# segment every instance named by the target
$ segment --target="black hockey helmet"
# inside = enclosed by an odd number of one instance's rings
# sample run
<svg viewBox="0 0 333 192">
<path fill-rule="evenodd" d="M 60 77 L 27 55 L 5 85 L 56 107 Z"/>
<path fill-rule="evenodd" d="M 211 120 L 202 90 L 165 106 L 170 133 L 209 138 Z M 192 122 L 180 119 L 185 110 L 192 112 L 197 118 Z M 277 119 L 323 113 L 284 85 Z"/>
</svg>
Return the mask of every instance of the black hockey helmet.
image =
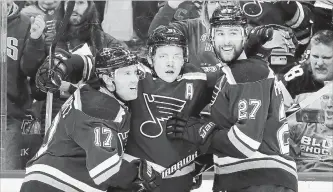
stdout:
<svg viewBox="0 0 333 192">
<path fill-rule="evenodd" d="M 238 25 L 243 26 L 247 24 L 247 19 L 240 6 L 239 2 L 233 1 L 222 1 L 224 2 L 219 2 L 219 6 L 215 10 L 212 15 L 212 16 L 209 21 L 212 28 L 213 27 L 217 27 L 223 25 Z"/>
<path fill-rule="evenodd" d="M 155 29 L 151 35 L 149 37 L 147 43 L 149 53 L 148 53 L 151 58 L 155 53 L 157 48 L 161 46 L 170 45 L 174 45 L 183 48 L 184 52 L 184 58 L 185 62 L 188 62 L 188 52 L 187 39 L 183 33 L 178 29 L 170 26 L 159 26 L 159 27 Z"/>
<path fill-rule="evenodd" d="M 136 55 L 130 52 L 130 51 L 120 47 L 115 47 L 113 48 L 104 48 L 96 54 L 95 63 L 96 73 L 99 74 L 111 74 L 117 69 L 128 66 L 133 65 L 140 64 Z"/>
</svg>

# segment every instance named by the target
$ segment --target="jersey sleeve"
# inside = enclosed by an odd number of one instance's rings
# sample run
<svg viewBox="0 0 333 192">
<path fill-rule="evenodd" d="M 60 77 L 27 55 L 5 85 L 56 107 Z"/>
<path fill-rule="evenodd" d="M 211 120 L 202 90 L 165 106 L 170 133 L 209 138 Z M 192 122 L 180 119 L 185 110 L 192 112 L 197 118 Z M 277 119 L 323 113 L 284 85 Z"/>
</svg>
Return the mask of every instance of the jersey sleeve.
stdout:
<svg viewBox="0 0 333 192">
<path fill-rule="evenodd" d="M 86 166 L 88 170 L 90 176 L 97 185 L 107 182 L 120 170 L 121 163 L 122 145 L 121 141 L 118 137 L 116 130 L 116 125 L 113 123 L 106 123 L 102 121 L 91 121 L 77 110 L 75 116 L 76 122 L 73 129 L 70 134 L 70 136 L 79 146 L 85 150 L 86 154 Z"/>
<path fill-rule="evenodd" d="M 268 79 L 257 82 L 237 84 L 225 76 L 223 76 L 216 86 L 214 94 L 216 94 L 215 98 L 213 98 L 211 109 L 211 114 L 213 119 L 222 129 L 216 132 L 213 137 L 211 147 L 223 154 L 233 157 L 240 158 L 246 158 L 252 156 L 258 149 L 261 144 L 269 108 L 270 102 L 270 91 L 274 80 Z"/>
<path fill-rule="evenodd" d="M 70 59 L 66 60 L 65 62 L 67 69 L 67 75 L 71 76 L 71 74 L 81 74 L 80 76 L 82 77 L 82 81 L 86 81 L 92 78 L 93 75 L 94 65 L 92 56 L 88 55 L 78 54 L 73 54 Z"/>
<path fill-rule="evenodd" d="M 148 34 L 152 34 L 153 31 L 158 27 L 162 25 L 166 26 L 169 25 L 178 29 L 188 38 L 189 38 L 188 29 L 188 24 L 187 20 L 173 22 L 172 23 L 176 9 L 171 8 L 168 4 L 167 2 L 159 11 L 155 16 L 149 28 L 148 33 Z"/>
<path fill-rule="evenodd" d="M 20 66 L 23 73 L 27 76 L 33 77 L 36 74 L 38 69 L 43 62 L 46 56 L 44 47 L 45 45 L 44 39 L 45 38 L 41 37 L 38 39 L 33 39 L 29 37 L 26 41 L 25 44 L 22 56 L 20 62 Z"/>
<path fill-rule="evenodd" d="M 92 180 L 98 185 L 114 186 L 121 179 L 129 183 L 131 183 L 137 175 L 136 168 L 127 166 L 127 168 L 122 165 L 122 158 L 124 151 L 124 147 L 125 141 L 119 131 L 123 125 L 123 116 L 126 114 L 123 108 L 119 106 L 114 106 L 111 110 L 109 109 L 110 105 L 105 103 L 107 109 L 101 107 L 99 102 L 94 104 L 97 107 L 84 107 L 91 104 L 87 103 L 83 106 L 84 102 L 80 102 L 85 100 L 92 94 L 84 97 L 80 97 L 79 92 L 86 87 L 82 87 L 76 91 L 71 98 L 73 98 L 68 107 L 63 107 L 62 112 L 65 123 L 65 128 L 69 137 L 73 139 L 85 152 L 86 157 L 86 167 Z M 122 170 L 130 174 L 123 178 L 119 178 L 120 172 Z M 94 109 L 99 108 L 100 114 Z M 109 115 L 111 119 L 106 119 L 103 117 L 108 117 Z M 106 102 L 112 102 L 109 100 L 104 100 Z M 104 101 L 101 99 L 96 101 Z M 94 113 L 94 116 L 89 115 Z M 103 114 L 105 113 L 110 115 Z"/>
<path fill-rule="evenodd" d="M 300 64 L 296 65 L 291 65 L 281 71 L 281 73 L 278 77 L 282 88 L 289 92 L 283 94 L 285 99 L 290 98 L 295 99 L 296 96 L 301 94 L 304 93 L 313 92 L 317 91 L 324 86 L 323 83 L 316 81 L 313 77 L 312 73 L 309 68 L 309 64 Z"/>
<path fill-rule="evenodd" d="M 153 19 L 149 28 L 148 32 L 149 36 L 155 29 L 161 25 L 169 25 L 173 19 L 173 17 L 176 11 L 177 10 L 172 8 L 167 4 L 169 3 L 165 3 L 165 5 L 161 8 L 160 9 Z"/>
</svg>

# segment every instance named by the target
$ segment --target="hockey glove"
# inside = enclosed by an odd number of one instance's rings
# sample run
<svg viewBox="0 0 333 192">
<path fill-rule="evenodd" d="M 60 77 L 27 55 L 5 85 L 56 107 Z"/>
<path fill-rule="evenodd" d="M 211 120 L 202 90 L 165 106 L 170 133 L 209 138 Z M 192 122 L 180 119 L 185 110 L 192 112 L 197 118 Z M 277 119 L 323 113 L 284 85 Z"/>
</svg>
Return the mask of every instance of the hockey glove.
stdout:
<svg viewBox="0 0 333 192">
<path fill-rule="evenodd" d="M 35 79 L 37 88 L 46 93 L 48 91 L 52 93 L 58 91 L 61 85 L 61 80 L 65 79 L 66 73 L 67 68 L 65 64 L 64 64 L 67 59 L 71 57 L 71 55 L 67 52 L 61 49 L 56 49 L 56 52 L 54 58 L 53 56 L 54 61 L 54 65 L 53 65 L 50 70 L 49 63 L 50 59 L 49 55 L 45 60 L 44 62 L 38 70 Z"/>
<path fill-rule="evenodd" d="M 177 114 L 177 115 L 169 119 L 166 124 L 166 133 L 168 138 L 171 139 L 179 139 L 184 140 L 191 143 L 196 146 L 201 154 L 205 153 L 210 145 L 209 139 L 213 132 L 217 127 L 215 123 L 204 120 L 204 119 L 192 117 L 186 117 L 181 114 Z"/>
<path fill-rule="evenodd" d="M 266 43 L 268 41 L 272 39 L 273 35 L 273 29 L 264 25 L 263 26 L 259 26 L 255 27 L 250 31 L 245 47 L 245 52 L 248 57 L 255 56 L 257 55 L 258 56 L 262 58 L 268 57 L 270 53 L 269 50 L 266 50 L 262 48 L 262 45 Z"/>
<path fill-rule="evenodd" d="M 140 159 L 130 162 L 136 164 L 138 168 L 138 174 L 137 178 L 134 182 L 134 188 L 139 192 L 147 192 L 152 191 L 157 188 L 160 184 L 162 180 L 162 178 L 160 174 L 155 170 L 154 170 L 152 166 L 148 164 L 146 160 Z"/>
</svg>

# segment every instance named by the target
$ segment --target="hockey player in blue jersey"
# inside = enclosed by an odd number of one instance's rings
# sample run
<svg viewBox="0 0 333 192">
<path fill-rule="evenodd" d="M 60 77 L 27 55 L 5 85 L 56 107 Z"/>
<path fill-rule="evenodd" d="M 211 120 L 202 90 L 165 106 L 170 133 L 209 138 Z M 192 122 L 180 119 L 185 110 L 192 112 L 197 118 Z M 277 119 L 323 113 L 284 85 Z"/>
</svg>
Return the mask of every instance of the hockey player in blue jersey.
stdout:
<svg viewBox="0 0 333 192">
<path fill-rule="evenodd" d="M 245 23 L 242 11 L 236 7 L 227 6 L 218 8 L 214 13 L 210 21 L 211 25 L 211 38 L 218 57 L 229 65 L 223 67 L 223 76 L 217 81 L 211 104 L 211 119 L 200 119 L 179 113 L 167 122 L 166 129 L 169 140 L 183 140 L 196 145 L 200 153 L 213 153 L 215 166 L 214 191 L 245 192 L 267 191 L 272 192 L 297 192 L 297 179 L 296 164 L 289 155 L 288 130 L 281 91 L 277 85 L 274 73 L 269 67 L 268 61 L 256 58 L 243 59 L 239 57 L 244 53 L 244 42 L 246 38 Z M 274 30 L 273 33 L 284 33 L 279 30 Z"/>
<path fill-rule="evenodd" d="M 198 67 L 187 62 L 188 56 L 187 40 L 184 34 L 176 28 L 168 26 L 160 26 L 151 34 L 148 40 L 148 50 L 147 65 L 141 69 L 145 74 L 145 78 L 139 81 L 138 90 L 138 98 L 130 102 L 131 115 L 131 130 L 125 150 L 126 152 L 125 159 L 135 159 L 139 158 L 144 159 L 158 171 L 161 172 L 173 164 L 179 161 L 190 154 L 195 150 L 192 145 L 189 145 L 183 142 L 171 142 L 166 138 L 165 127 L 166 122 L 173 114 L 181 112 L 189 115 L 198 116 L 203 107 L 208 104 L 210 99 L 205 96 L 206 90 L 209 85 L 214 86 L 216 79 L 212 83 L 208 83 L 206 74 Z M 193 177 L 191 174 L 195 168 L 194 163 L 164 178 L 160 186 L 154 192 L 188 192 L 192 189 Z M 115 189 L 110 191 L 119 191 Z"/>
<path fill-rule="evenodd" d="M 141 190 L 151 191 L 159 185 L 161 178 L 160 174 L 149 165 L 146 160 L 138 159 L 131 161 L 124 160 L 124 151 L 130 127 L 130 115 L 127 105 L 129 101 L 137 98 L 137 84 L 139 80 L 138 71 L 138 62 L 136 56 L 121 48 L 106 48 L 96 55 L 96 77 L 90 81 L 98 84 L 93 87 L 87 84 L 82 83 L 69 99 L 64 103 L 45 136 L 43 144 L 33 159 L 28 162 L 25 176 L 20 192 L 42 191 L 55 192 L 81 191 L 90 192 L 106 191 L 108 187 L 112 186 L 136 191 Z M 92 62 L 92 58 L 73 55 L 65 61 L 58 57 L 55 58 L 55 66 L 50 70 L 41 70 L 48 69 L 48 58 L 37 74 L 37 84 L 43 91 L 55 91 L 59 88 L 61 79 L 70 74 L 70 71 L 84 71 L 87 62 Z"/>
<path fill-rule="evenodd" d="M 304 93 L 316 92 L 324 86 L 324 81 L 333 81 L 333 48 L 332 50 L 333 42 L 333 31 L 329 30 L 323 30 L 319 31 L 311 38 L 309 52 L 307 58 L 304 62 L 294 64 L 288 67 L 284 68 L 279 76 L 279 79 L 282 83 L 286 91 L 284 93 L 285 102 L 286 106 L 289 106 L 300 101 L 297 97 L 298 96 Z"/>
</svg>

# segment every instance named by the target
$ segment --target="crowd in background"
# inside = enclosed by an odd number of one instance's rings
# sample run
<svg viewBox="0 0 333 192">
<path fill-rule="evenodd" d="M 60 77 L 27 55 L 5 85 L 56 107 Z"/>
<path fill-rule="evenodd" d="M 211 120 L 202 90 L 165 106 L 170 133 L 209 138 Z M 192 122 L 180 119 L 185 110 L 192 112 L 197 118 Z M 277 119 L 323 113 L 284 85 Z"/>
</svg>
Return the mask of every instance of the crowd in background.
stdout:
<svg viewBox="0 0 333 192">
<path fill-rule="evenodd" d="M 8 53 L 8 86 L 13 92 L 8 92 L 8 125 L 7 130 L 11 129 L 24 133 L 23 135 L 11 134 L 6 135 L 5 140 L 23 140 L 20 144 L 7 145 L 11 151 L 8 156 L 21 158 L 20 162 L 10 166 L 10 169 L 24 169 L 26 161 L 31 158 L 41 145 L 45 123 L 45 105 L 46 94 L 37 89 L 35 83 L 35 75 L 40 65 L 48 54 L 49 47 L 56 33 L 56 23 L 64 17 L 66 3 L 56 0 L 40 0 L 38 1 L 16 1 L 8 12 L 8 37 L 7 41 Z M 211 49 L 204 25 L 202 1 L 171 1 L 167 2 L 157 1 L 90 1 L 87 8 L 78 6 L 74 11 L 79 19 L 73 21 L 66 30 L 65 35 L 60 38 L 57 47 L 73 53 L 84 43 L 88 43 L 91 47 L 92 55 L 96 55 L 96 51 L 104 47 L 120 46 L 128 48 L 142 56 L 147 55 L 146 42 L 149 34 L 160 25 L 166 25 L 170 23 L 183 29 L 189 38 L 200 38 L 200 42 L 206 42 L 204 47 L 189 47 L 190 55 L 190 62 L 194 63 L 207 70 L 219 62 L 213 55 L 216 55 Z M 286 26 L 291 28 L 299 43 L 295 56 L 291 60 L 306 65 L 313 70 L 319 68 L 318 73 L 312 71 L 312 75 L 317 75 L 320 82 L 333 81 L 333 1 L 327 0 L 325 1 L 298 1 L 297 6 L 302 6 L 291 18 L 292 23 Z M 292 153 L 297 163 L 299 172 L 322 172 L 333 171 L 332 145 L 333 135 L 333 93 L 324 96 L 297 114 L 290 125 Z M 253 4 L 249 10 L 253 15 L 251 22 L 253 26 L 272 24 L 285 25 L 285 16 L 290 14 L 288 8 L 271 8 L 260 1 L 247 1 Z M 83 74 L 68 78 L 62 85 L 61 90 L 56 93 L 53 102 L 53 117 L 72 92 L 71 87 L 81 81 Z M 290 106 L 311 96 L 311 93 L 305 93 L 291 98 Z M 275 64 L 277 74 L 288 65 L 294 65 L 289 59 L 284 63 L 280 60 Z M 199 21 L 199 24 L 183 24 L 185 20 Z M 310 59 L 309 52 L 317 52 L 314 58 Z M 41 47 L 39 41 L 43 37 L 46 44 Z M 200 55 L 196 54 L 198 49 L 205 49 Z M 277 59 L 287 55 L 277 53 Z M 18 33 L 22 36 L 13 38 L 11 36 Z M 316 43 L 309 44 L 312 37 Z M 21 47 L 14 48 L 19 44 L 25 45 Z M 43 18 L 45 23 L 38 21 Z M 23 42 L 16 42 L 15 38 Z M 295 74 L 298 75 L 295 67 Z"/>
</svg>

